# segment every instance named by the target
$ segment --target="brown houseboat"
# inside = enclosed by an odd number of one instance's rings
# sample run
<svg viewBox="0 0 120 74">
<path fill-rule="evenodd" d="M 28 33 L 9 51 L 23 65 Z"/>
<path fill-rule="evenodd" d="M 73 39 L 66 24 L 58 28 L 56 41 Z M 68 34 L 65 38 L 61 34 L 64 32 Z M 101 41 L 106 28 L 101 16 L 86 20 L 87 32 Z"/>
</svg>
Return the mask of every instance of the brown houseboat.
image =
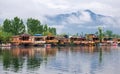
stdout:
<svg viewBox="0 0 120 74">
<path fill-rule="evenodd" d="M 48 44 L 52 44 L 57 45 L 58 41 L 57 37 L 53 36 L 47 36 L 46 39 L 46 43 Z"/>
<path fill-rule="evenodd" d="M 31 36 L 28 34 L 21 34 L 23 35 L 13 36 L 12 38 L 12 42 L 11 40 L 12 45 L 27 45 L 25 44 L 29 45 L 27 44 L 33 44 L 33 36 Z"/>
<path fill-rule="evenodd" d="M 33 39 L 34 43 L 33 41 L 34 45 L 42 45 L 46 43 L 46 39 L 45 41 L 46 37 L 47 36 L 33 36 Z"/>
</svg>

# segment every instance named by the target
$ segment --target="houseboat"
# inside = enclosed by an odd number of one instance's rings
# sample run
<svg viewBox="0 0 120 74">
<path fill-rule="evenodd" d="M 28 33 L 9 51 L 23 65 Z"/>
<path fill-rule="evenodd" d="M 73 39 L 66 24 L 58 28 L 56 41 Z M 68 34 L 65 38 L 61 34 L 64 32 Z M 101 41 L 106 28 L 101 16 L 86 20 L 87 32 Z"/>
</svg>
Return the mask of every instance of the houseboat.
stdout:
<svg viewBox="0 0 120 74">
<path fill-rule="evenodd" d="M 98 42 L 98 37 L 94 34 L 86 34 L 86 39 L 85 37 L 87 45 L 89 46 L 93 46 L 97 43 L 95 42 Z"/>
<path fill-rule="evenodd" d="M 70 39 L 71 43 L 76 44 L 74 45 L 79 45 L 81 42 L 82 41 L 80 37 L 71 37 Z"/>
<path fill-rule="evenodd" d="M 19 37 L 20 41 L 20 45 L 32 45 L 33 43 L 33 36 L 32 36 L 28 34 L 24 34 L 20 35 L 20 39 Z"/>
<path fill-rule="evenodd" d="M 31 35 L 27 34 L 21 34 L 23 35 L 14 36 L 12 37 L 11 44 L 14 45 L 18 46 L 19 45 L 29 45 L 33 44 L 33 37 Z"/>
<path fill-rule="evenodd" d="M 47 36 L 43 36 L 39 34 L 35 34 L 33 37 L 33 42 L 34 40 L 33 44 L 36 45 L 42 45 L 46 43 L 46 39 L 45 41 L 46 37 Z"/>
<path fill-rule="evenodd" d="M 61 45 L 69 45 L 70 43 L 70 39 L 69 38 L 61 37 L 57 37 L 58 41 L 58 44 Z"/>
<path fill-rule="evenodd" d="M 20 38 L 17 34 L 17 36 L 12 36 L 11 40 L 11 44 L 16 46 L 20 44 Z"/>
<path fill-rule="evenodd" d="M 119 39 L 118 37 L 117 42 L 120 47 L 120 38 Z"/>
<path fill-rule="evenodd" d="M 45 39 L 47 44 L 57 45 L 58 44 L 58 40 L 57 37 L 53 36 L 47 36 L 46 39 Z"/>
</svg>

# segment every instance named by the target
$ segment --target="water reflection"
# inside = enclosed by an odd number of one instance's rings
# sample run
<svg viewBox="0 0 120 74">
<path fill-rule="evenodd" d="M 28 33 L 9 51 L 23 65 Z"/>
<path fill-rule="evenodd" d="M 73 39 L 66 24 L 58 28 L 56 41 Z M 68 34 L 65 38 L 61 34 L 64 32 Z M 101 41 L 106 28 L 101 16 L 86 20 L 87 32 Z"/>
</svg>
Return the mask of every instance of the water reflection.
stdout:
<svg viewBox="0 0 120 74">
<path fill-rule="evenodd" d="M 80 74 L 78 73 L 87 74 L 97 74 L 100 72 L 105 73 L 109 73 L 105 71 L 108 70 L 110 70 L 106 67 L 113 67 L 116 69 L 111 68 L 109 69 L 111 70 L 115 70 L 109 74 L 111 74 L 116 71 L 120 72 L 115 66 L 116 66 L 115 61 L 116 61 L 118 67 L 120 68 L 120 58 L 117 56 L 120 56 L 120 52 L 119 47 L 109 47 L 105 46 L 99 47 L 82 47 L 78 46 L 76 47 L 57 47 L 46 49 L 47 48 L 37 47 L 29 47 L 25 48 L 19 47 L 12 48 L 6 49 L 8 48 L 0 49 L 0 64 L 3 64 L 1 65 L 0 66 L 0 70 L 2 66 L 3 67 L 2 71 L 8 71 L 8 73 L 13 72 L 17 73 L 19 72 L 23 72 L 23 74 L 30 73 L 32 74 L 33 73 L 35 72 L 39 74 L 39 72 L 42 72 L 42 74 L 47 74 L 48 72 L 51 74 L 61 73 L 62 74 Z M 111 59 L 111 57 L 113 58 L 114 56 L 114 59 Z M 31 72 L 32 70 L 32 73 Z"/>
</svg>

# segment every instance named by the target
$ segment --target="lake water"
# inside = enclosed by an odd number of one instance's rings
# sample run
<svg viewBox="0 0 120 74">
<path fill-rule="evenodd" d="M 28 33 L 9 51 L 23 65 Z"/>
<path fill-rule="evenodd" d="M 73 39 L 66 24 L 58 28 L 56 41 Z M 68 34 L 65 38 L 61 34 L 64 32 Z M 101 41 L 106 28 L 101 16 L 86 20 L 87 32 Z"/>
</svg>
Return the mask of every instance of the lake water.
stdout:
<svg viewBox="0 0 120 74">
<path fill-rule="evenodd" d="M 56 47 L 48 49 L 40 47 L 24 47 L 6 48 L 0 48 L 0 74 L 120 74 L 120 47 L 116 46 L 106 47 L 108 46 L 96 47 L 85 47 L 77 46 L 75 47 Z"/>
</svg>

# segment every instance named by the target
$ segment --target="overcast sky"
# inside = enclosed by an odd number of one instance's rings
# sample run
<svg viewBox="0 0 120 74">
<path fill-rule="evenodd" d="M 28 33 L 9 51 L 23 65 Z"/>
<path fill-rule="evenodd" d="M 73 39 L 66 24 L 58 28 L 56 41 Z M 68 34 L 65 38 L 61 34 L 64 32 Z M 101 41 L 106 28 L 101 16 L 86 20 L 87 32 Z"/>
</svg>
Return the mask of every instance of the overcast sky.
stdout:
<svg viewBox="0 0 120 74">
<path fill-rule="evenodd" d="M 26 18 L 31 17 L 41 19 L 43 19 L 43 16 L 46 15 L 53 15 L 61 13 L 71 12 L 80 10 L 89 9 L 97 13 L 105 15 L 114 16 L 119 16 L 120 8 L 119 9 L 120 5 L 118 4 L 120 4 L 120 0 L 0 0 L 0 18 L 12 18 L 16 16 L 20 17 L 21 18 Z"/>
<path fill-rule="evenodd" d="M 4 19 L 8 18 L 12 19 L 16 16 L 17 16 L 23 19 L 23 20 L 27 20 L 26 19 L 31 17 L 37 19 L 39 19 L 42 23 L 46 23 L 46 21 L 48 21 L 44 16 L 48 15 L 52 15 L 68 13 L 80 11 L 88 9 L 94 12 L 95 13 L 107 16 L 111 16 L 117 19 L 117 23 L 118 24 L 111 24 L 118 28 L 119 25 L 120 27 L 120 7 L 119 9 L 120 5 L 120 0 L 0 0 L 0 24 L 2 23 Z M 67 26 L 62 24 L 60 25 L 59 26 L 55 24 L 54 26 L 56 27 L 59 33 Z M 72 22 L 73 20 L 76 24 L 76 22 L 74 18 L 72 18 Z M 82 20 L 84 19 L 82 16 Z M 87 19 L 85 18 L 85 20 L 89 20 Z M 76 19 L 79 21 L 81 20 Z M 86 17 L 88 16 L 83 16 Z M 115 23 L 116 23 L 116 22 L 112 22 Z M 111 26 L 110 24 L 109 26 Z"/>
</svg>

